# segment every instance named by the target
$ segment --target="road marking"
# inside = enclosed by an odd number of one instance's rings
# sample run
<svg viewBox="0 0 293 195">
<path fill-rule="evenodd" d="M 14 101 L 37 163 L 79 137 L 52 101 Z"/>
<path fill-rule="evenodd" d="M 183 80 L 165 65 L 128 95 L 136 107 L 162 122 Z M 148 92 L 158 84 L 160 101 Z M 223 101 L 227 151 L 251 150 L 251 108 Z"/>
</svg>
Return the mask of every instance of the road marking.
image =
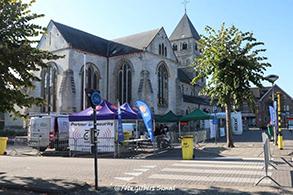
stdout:
<svg viewBox="0 0 293 195">
<path fill-rule="evenodd" d="M 201 163 L 206 164 L 237 164 L 252 165 L 259 165 L 264 163 L 262 162 L 256 162 L 240 161 L 221 161 L 217 160 L 213 161 L 195 160 L 183 160 L 178 162 L 183 163 L 192 163 L 197 164 L 195 163 L 203 164 Z"/>
<path fill-rule="evenodd" d="M 234 156 L 236 157 L 202 157 L 194 159 L 196 160 L 239 160 L 237 161 L 242 160 L 257 161 L 263 162 L 263 158 L 246 158 L 240 157 Z"/>
<path fill-rule="evenodd" d="M 162 154 L 167 152 L 169 150 L 166 150 L 162 151 L 156 153 L 158 154 Z"/>
<path fill-rule="evenodd" d="M 236 170 L 218 169 L 210 169 L 194 168 L 190 169 L 186 168 L 165 168 L 160 171 L 167 172 L 172 172 L 189 173 L 198 173 L 215 174 L 220 174 L 227 175 L 225 174 L 234 175 L 249 175 L 254 176 L 252 175 L 258 176 L 262 176 L 264 175 L 264 171 L 246 170 Z M 269 176 L 273 174 L 270 171 L 268 174 Z"/>
<path fill-rule="evenodd" d="M 157 166 L 155 165 L 145 165 L 140 167 L 149 168 L 155 168 Z"/>
<path fill-rule="evenodd" d="M 232 183 L 244 183 L 255 184 L 259 179 L 260 178 L 242 177 L 226 177 L 228 178 L 218 177 L 200 176 L 179 175 L 168 174 L 154 174 L 150 176 L 147 178 L 153 179 L 157 179 L 176 180 L 194 181 L 197 182 L 213 182 Z M 262 184 L 265 183 L 270 183 L 270 181 L 268 180 L 264 180 Z"/>
<path fill-rule="evenodd" d="M 125 172 L 126 175 L 138 176 L 142 174 L 144 172 Z"/>
<path fill-rule="evenodd" d="M 210 164 L 196 164 L 198 163 L 192 164 L 186 164 L 174 163 L 176 164 L 172 164 L 172 166 L 187 167 L 200 167 L 217 168 L 225 168 L 234 169 L 232 168 L 237 169 L 256 169 L 258 170 L 263 168 L 263 166 L 261 165 L 257 165 L 253 166 L 249 165 L 240 165 L 221 164 L 212 165 Z"/>
<path fill-rule="evenodd" d="M 145 172 L 151 169 L 132 169 L 135 171 L 140 171 Z"/>
<path fill-rule="evenodd" d="M 135 177 L 113 177 L 116 179 L 125 181 L 129 181 L 133 179 Z"/>
</svg>

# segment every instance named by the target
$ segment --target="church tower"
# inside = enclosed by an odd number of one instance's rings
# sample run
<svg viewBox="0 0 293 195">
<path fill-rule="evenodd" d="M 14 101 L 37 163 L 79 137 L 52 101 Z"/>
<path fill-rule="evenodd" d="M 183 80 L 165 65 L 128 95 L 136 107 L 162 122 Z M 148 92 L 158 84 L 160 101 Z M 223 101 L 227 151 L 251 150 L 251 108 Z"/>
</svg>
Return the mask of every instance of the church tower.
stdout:
<svg viewBox="0 0 293 195">
<path fill-rule="evenodd" d="M 192 63 L 195 57 L 199 55 L 199 53 L 196 41 L 200 39 L 200 37 L 198 33 L 194 27 L 186 13 L 185 13 L 181 20 L 180 21 L 171 35 L 169 39 L 171 41 L 173 49 L 178 60 L 180 64 L 180 68 L 184 68 L 185 67 Z"/>
</svg>

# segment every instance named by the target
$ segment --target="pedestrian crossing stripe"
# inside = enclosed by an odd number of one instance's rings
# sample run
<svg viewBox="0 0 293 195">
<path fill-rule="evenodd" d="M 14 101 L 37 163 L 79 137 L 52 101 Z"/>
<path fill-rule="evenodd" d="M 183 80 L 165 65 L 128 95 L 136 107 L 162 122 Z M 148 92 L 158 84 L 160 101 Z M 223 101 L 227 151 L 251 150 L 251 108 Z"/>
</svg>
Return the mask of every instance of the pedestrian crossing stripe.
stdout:
<svg viewBox="0 0 293 195">
<path fill-rule="evenodd" d="M 132 169 L 135 171 L 140 171 L 145 172 L 151 169 L 144 169 L 138 168 L 140 169 Z"/>
<path fill-rule="evenodd" d="M 211 182 L 230 183 L 238 183 L 255 184 L 259 179 L 260 178 L 242 177 L 220 177 L 202 176 L 183 175 L 167 174 L 154 174 L 150 176 L 147 178 L 151 179 L 178 180 L 188 181 L 203 182 Z M 269 184 L 270 182 L 270 180 L 264 180 L 262 184 Z"/>
<path fill-rule="evenodd" d="M 155 165 L 145 165 L 140 167 L 147 168 L 155 168 L 157 166 Z"/>
<path fill-rule="evenodd" d="M 144 172 L 125 172 L 126 175 L 138 176 L 142 174 Z"/>
<path fill-rule="evenodd" d="M 179 161 L 179 163 L 192 163 L 197 164 L 195 163 L 204 164 L 235 164 L 252 165 L 258 165 L 263 164 L 263 161 L 224 161 L 216 160 L 212 161 L 200 160 L 181 160 L 183 161 Z"/>
<path fill-rule="evenodd" d="M 210 169 L 194 168 L 190 169 L 186 168 L 165 168 L 160 171 L 165 172 L 169 172 L 186 173 L 194 173 L 215 174 L 219 174 L 228 175 L 226 174 L 233 175 L 243 175 L 258 176 L 262 176 L 264 175 L 264 171 L 262 170 L 258 171 L 252 170 L 240 170 L 214 169 Z M 269 172 L 268 175 L 271 176 L 273 172 Z"/>
<path fill-rule="evenodd" d="M 135 177 L 113 177 L 118 180 L 129 181 L 133 179 Z"/>
<path fill-rule="evenodd" d="M 196 163 L 192 164 L 178 163 L 174 163 L 176 164 L 172 164 L 172 166 L 185 167 L 200 167 L 215 168 L 219 168 L 236 169 L 254 169 L 259 170 L 263 168 L 263 165 L 259 164 L 260 165 L 250 165 L 232 164 L 217 164 L 213 165 L 209 164 L 202 164 Z"/>
</svg>

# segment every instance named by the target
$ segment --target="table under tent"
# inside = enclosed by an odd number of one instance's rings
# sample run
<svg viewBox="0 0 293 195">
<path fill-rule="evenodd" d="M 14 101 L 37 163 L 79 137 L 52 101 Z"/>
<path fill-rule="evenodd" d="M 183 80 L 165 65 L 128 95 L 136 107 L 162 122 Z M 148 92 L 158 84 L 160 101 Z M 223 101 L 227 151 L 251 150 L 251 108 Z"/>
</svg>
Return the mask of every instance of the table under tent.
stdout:
<svg viewBox="0 0 293 195">
<path fill-rule="evenodd" d="M 114 153 L 115 157 L 117 153 L 116 141 L 117 139 L 117 129 L 118 110 L 116 106 L 105 100 L 100 105 L 96 107 L 96 114 L 98 134 L 98 138 L 97 151 L 101 153 L 102 152 L 109 152 Z M 90 129 L 93 128 L 93 110 L 91 107 L 82 111 L 69 115 L 70 126 L 69 129 L 69 147 L 71 152 L 75 152 L 90 153 L 91 149 L 90 136 Z M 141 118 L 137 111 L 132 109 L 129 104 L 125 103 L 126 104 L 121 105 L 121 115 L 122 121 L 136 121 Z"/>
<path fill-rule="evenodd" d="M 171 138 L 172 142 L 174 142 L 178 140 L 178 134 L 176 130 L 179 128 L 179 119 L 183 116 L 179 115 L 174 114 L 170 109 L 170 111 L 163 115 L 156 115 L 155 117 L 155 121 L 156 123 L 167 124 L 165 123 L 169 124 L 171 123 L 175 124 L 175 127 L 173 126 L 170 127 L 168 124 L 170 130 Z"/>
</svg>

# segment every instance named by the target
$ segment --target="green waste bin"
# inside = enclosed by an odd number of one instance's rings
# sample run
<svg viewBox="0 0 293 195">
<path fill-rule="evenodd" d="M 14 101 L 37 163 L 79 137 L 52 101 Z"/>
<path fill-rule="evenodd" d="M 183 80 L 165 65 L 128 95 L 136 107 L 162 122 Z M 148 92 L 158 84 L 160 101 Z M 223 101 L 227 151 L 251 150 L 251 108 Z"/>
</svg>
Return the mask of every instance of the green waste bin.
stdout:
<svg viewBox="0 0 293 195">
<path fill-rule="evenodd" d="M 273 136 L 273 126 L 272 125 L 268 125 L 267 127 L 267 131 L 270 138 L 271 137 Z"/>
<path fill-rule="evenodd" d="M 194 156 L 193 143 L 193 136 L 191 135 L 186 135 L 188 136 L 183 136 L 182 135 L 181 140 L 182 156 L 183 160 L 192 160 Z"/>
</svg>

